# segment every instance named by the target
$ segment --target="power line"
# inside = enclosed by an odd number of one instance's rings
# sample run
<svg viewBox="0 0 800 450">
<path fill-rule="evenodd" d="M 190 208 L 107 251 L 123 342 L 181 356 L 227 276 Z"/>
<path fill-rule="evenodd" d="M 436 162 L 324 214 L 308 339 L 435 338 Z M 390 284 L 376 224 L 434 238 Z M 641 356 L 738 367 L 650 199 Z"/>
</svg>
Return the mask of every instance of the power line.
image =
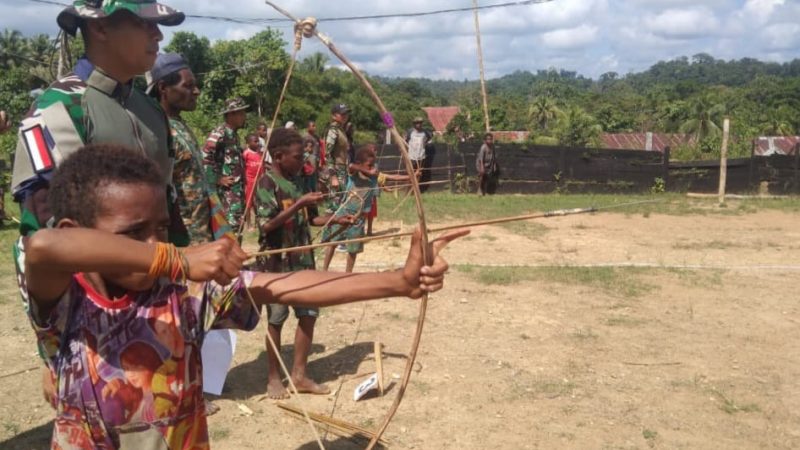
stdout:
<svg viewBox="0 0 800 450">
<path fill-rule="evenodd" d="M 401 18 L 411 18 L 463 12 L 471 12 L 475 10 L 485 10 L 541 4 L 553 2 L 557 0 L 521 0 L 474 7 L 464 7 L 416 12 L 383 14 L 354 16 L 332 17 L 327 17 L 318 18 L 318 22 L 336 22 Z M 208 15 L 202 15 L 185 13 L 186 17 L 203 20 L 210 20 L 252 25 L 263 24 L 292 22 L 286 18 L 258 18 L 232 17 Z M 67 7 L 71 5 L 51 0 L 27 0 L 31 2 L 55 5 Z"/>
</svg>

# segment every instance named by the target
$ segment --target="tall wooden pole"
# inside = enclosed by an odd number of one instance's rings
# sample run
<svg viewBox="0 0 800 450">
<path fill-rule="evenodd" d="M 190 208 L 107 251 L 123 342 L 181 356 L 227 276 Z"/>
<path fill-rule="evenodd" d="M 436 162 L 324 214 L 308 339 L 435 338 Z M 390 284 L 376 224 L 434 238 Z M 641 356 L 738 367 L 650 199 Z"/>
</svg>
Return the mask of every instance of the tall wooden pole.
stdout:
<svg viewBox="0 0 800 450">
<path fill-rule="evenodd" d="M 491 131 L 489 115 L 488 98 L 486 88 L 485 76 L 480 29 L 478 7 L 477 0 L 473 0 L 474 14 L 474 19 L 476 32 L 477 50 L 480 73 L 480 77 L 483 105 L 485 124 L 485 131 L 487 132 Z"/>
<path fill-rule="evenodd" d="M 719 202 L 720 206 L 725 204 L 726 185 L 727 175 L 727 168 L 728 150 L 730 126 L 730 119 L 726 117 L 724 120 L 723 129 L 723 135 L 721 151 L 720 171 L 719 188 Z"/>
</svg>

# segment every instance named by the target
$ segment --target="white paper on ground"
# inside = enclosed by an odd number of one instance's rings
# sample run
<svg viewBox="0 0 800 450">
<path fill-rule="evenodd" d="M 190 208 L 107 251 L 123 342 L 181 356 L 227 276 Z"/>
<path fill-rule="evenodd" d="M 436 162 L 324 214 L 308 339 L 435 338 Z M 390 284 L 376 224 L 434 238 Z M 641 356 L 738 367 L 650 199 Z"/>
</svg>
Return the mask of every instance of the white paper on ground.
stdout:
<svg viewBox="0 0 800 450">
<path fill-rule="evenodd" d="M 221 395 L 227 374 L 235 352 L 237 337 L 234 331 L 230 330 L 209 330 L 205 336 L 201 353 L 203 368 L 203 382 L 204 392 L 215 395 Z"/>
<path fill-rule="evenodd" d="M 359 385 L 357 387 L 354 392 L 354 401 L 357 401 L 364 397 L 368 392 L 378 387 L 378 374 L 376 373 L 363 382 Z"/>
</svg>

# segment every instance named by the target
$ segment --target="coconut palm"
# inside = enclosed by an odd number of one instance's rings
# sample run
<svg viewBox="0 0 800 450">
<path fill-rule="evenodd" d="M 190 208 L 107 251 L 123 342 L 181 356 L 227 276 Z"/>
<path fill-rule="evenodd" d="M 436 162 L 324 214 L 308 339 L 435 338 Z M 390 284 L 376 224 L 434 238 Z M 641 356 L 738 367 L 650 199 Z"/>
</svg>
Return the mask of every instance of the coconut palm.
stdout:
<svg viewBox="0 0 800 450">
<path fill-rule="evenodd" d="M 725 112 L 726 108 L 724 104 L 714 104 L 706 98 L 702 98 L 694 101 L 690 108 L 689 118 L 681 127 L 681 132 L 689 134 L 693 134 L 698 143 L 709 137 L 717 136 L 721 133 L 721 129 L 717 122 L 720 116 Z"/>
<path fill-rule="evenodd" d="M 529 121 L 541 132 L 545 132 L 552 123 L 561 115 L 561 111 L 559 109 L 548 97 L 538 97 L 531 105 L 529 108 L 528 115 Z"/>
<path fill-rule="evenodd" d="M 26 46 L 25 39 L 19 31 L 15 30 L 5 29 L 0 36 L 0 67 L 7 69 L 19 66 L 26 59 Z"/>
</svg>

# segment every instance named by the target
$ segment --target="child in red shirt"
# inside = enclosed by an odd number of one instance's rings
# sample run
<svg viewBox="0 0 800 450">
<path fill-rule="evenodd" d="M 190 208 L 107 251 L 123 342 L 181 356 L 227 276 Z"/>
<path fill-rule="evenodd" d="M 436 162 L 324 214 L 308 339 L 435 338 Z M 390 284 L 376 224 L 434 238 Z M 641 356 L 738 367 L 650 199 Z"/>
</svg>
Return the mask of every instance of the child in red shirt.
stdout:
<svg viewBox="0 0 800 450">
<path fill-rule="evenodd" d="M 246 181 L 245 199 L 250 201 L 252 190 L 259 172 L 259 168 L 263 162 L 263 153 L 258 138 L 257 134 L 249 134 L 246 139 L 247 148 L 244 150 L 243 154 L 245 165 L 245 183 Z M 265 167 L 261 172 L 262 174 L 269 170 L 269 167 Z"/>
</svg>

